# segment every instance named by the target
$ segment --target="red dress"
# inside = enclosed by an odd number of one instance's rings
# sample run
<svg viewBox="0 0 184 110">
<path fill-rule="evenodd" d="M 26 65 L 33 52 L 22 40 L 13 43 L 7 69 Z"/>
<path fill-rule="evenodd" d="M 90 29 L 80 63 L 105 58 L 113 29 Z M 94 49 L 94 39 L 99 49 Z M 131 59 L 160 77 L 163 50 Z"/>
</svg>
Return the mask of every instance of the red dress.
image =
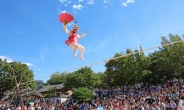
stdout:
<svg viewBox="0 0 184 110">
<path fill-rule="evenodd" d="M 71 32 L 71 36 L 69 36 L 68 40 L 65 41 L 65 43 L 69 46 L 70 43 L 78 43 L 78 36 L 76 32 L 72 31 Z"/>
</svg>

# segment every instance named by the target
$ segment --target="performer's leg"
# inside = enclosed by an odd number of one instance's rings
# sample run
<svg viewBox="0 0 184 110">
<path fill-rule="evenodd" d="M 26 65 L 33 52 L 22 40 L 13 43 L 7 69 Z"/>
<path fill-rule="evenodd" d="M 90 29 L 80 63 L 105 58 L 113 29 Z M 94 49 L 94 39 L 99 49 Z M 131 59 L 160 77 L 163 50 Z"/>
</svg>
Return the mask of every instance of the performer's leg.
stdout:
<svg viewBox="0 0 184 110">
<path fill-rule="evenodd" d="M 85 60 L 83 57 L 84 51 L 83 49 L 80 53 L 80 58 L 81 60 Z"/>
<path fill-rule="evenodd" d="M 82 45 L 78 44 L 78 48 L 80 51 L 80 59 L 83 60 L 84 60 L 83 56 L 85 49 Z"/>
<path fill-rule="evenodd" d="M 77 55 L 77 49 L 74 49 L 73 57 L 76 57 Z"/>
<path fill-rule="evenodd" d="M 69 47 L 70 45 L 70 48 L 74 49 L 74 56 L 76 56 L 77 50 L 80 50 L 80 59 L 83 60 L 84 60 L 83 56 L 85 49 L 82 45 L 75 43 L 70 43 Z M 75 50 L 76 50 L 76 51 L 75 52 Z"/>
<path fill-rule="evenodd" d="M 78 45 L 74 43 L 70 43 L 69 45 L 71 49 L 72 48 L 74 50 L 73 57 L 76 57 L 77 55 L 77 51 Z"/>
<path fill-rule="evenodd" d="M 69 46 L 69 47 L 73 49 L 73 50 L 78 49 L 79 45 L 78 47 L 78 44 L 74 43 L 70 43 Z"/>
</svg>

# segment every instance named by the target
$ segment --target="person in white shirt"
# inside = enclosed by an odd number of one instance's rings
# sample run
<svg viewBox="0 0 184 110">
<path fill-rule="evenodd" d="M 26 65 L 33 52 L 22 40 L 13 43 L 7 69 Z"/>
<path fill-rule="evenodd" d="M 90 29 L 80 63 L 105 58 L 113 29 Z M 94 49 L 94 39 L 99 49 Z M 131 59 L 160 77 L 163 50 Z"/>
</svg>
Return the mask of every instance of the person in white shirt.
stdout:
<svg viewBox="0 0 184 110">
<path fill-rule="evenodd" d="M 184 110 L 184 97 L 181 97 L 180 101 L 179 99 L 178 110 Z"/>
</svg>

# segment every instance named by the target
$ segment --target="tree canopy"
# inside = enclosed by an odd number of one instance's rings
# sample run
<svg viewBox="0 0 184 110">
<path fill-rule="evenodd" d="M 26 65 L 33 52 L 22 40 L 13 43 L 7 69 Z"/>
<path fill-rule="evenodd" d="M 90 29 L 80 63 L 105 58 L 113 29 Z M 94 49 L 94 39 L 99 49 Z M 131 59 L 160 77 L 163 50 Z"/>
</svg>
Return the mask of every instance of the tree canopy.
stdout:
<svg viewBox="0 0 184 110">
<path fill-rule="evenodd" d="M 66 78 L 68 74 L 64 72 L 64 73 L 55 72 L 55 73 L 51 75 L 51 77 L 47 82 L 47 83 L 58 82 L 65 82 L 66 80 Z"/>
<path fill-rule="evenodd" d="M 3 96 L 5 92 L 10 91 L 16 86 L 16 81 L 15 83 L 13 72 L 14 72 L 16 78 L 18 83 L 20 82 L 18 81 L 20 81 L 23 74 L 25 71 L 25 73 L 24 77 L 23 77 L 21 82 L 23 83 L 28 81 L 33 80 L 34 75 L 33 74 L 32 70 L 30 70 L 26 64 L 22 64 L 19 62 L 12 62 L 10 63 L 6 61 L 8 60 L 4 60 L 0 59 L 0 96 Z M 33 89 L 37 88 L 36 87 L 36 83 L 34 82 L 29 82 L 31 83 L 26 83 L 22 85 L 19 86 L 21 90 L 22 89 L 29 87 Z"/>
<path fill-rule="evenodd" d="M 183 42 L 180 42 L 166 46 L 163 46 L 158 50 L 148 54 L 148 56 L 145 56 L 141 46 L 139 50 L 136 49 L 134 52 L 140 52 L 135 54 L 134 54 L 116 59 L 117 60 L 111 60 L 105 64 L 106 68 L 106 72 L 105 72 L 108 78 L 108 82 L 109 84 L 118 86 L 126 83 L 130 84 L 134 84 L 139 82 L 155 84 L 157 83 L 161 83 L 165 81 L 174 77 L 177 77 L 184 76 L 184 70 L 183 72 L 184 62 L 184 54 L 183 56 L 184 50 L 184 44 Z M 164 45 L 173 42 L 182 40 L 180 36 L 176 35 L 169 34 L 169 39 L 163 36 L 160 38 L 162 39 L 161 44 Z M 129 54 L 133 52 L 132 50 L 128 49 L 127 48 L 126 54 Z M 116 53 L 114 57 L 116 57 L 124 55 L 125 54 Z"/>
<path fill-rule="evenodd" d="M 82 68 L 74 72 L 68 74 L 68 77 L 67 75 L 66 80 L 64 85 L 66 86 L 64 87 L 71 88 L 78 88 L 83 87 L 92 88 L 97 86 L 99 82 L 99 79 L 96 75 L 92 70 L 91 68 L 85 67 L 83 68 Z"/>
<path fill-rule="evenodd" d="M 93 97 L 93 92 L 87 88 L 81 87 L 83 88 L 79 88 L 73 92 L 72 97 L 75 101 L 79 102 L 86 101 L 91 101 L 91 100 Z"/>
</svg>

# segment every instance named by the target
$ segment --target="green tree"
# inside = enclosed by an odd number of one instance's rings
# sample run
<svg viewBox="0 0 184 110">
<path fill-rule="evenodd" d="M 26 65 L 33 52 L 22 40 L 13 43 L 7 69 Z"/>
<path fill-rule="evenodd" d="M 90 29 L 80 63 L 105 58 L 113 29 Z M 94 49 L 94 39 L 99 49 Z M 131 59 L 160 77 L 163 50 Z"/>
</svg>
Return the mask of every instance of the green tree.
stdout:
<svg viewBox="0 0 184 110">
<path fill-rule="evenodd" d="M 72 94 L 72 98 L 78 102 L 87 101 L 91 101 L 93 97 L 93 92 L 87 88 L 81 87 L 83 88 L 79 88 L 75 90 Z"/>
<path fill-rule="evenodd" d="M 106 72 L 108 79 L 108 83 L 112 86 L 120 86 L 126 84 L 133 84 L 137 82 L 141 82 L 143 78 L 144 78 L 146 74 L 150 72 L 147 68 L 148 68 L 150 64 L 149 62 L 150 62 L 149 58 L 147 58 L 144 54 L 141 46 L 140 45 L 140 50 L 135 50 L 134 53 L 131 49 L 127 49 L 126 52 L 126 54 L 122 53 L 116 53 L 114 57 L 115 58 L 119 57 L 118 59 L 114 59 L 107 62 L 105 66 L 106 66 Z"/>
<path fill-rule="evenodd" d="M 106 74 L 103 73 L 103 72 L 100 72 L 96 73 L 96 81 L 97 79 L 95 88 L 107 88 L 108 86 L 107 79 L 108 81 Z"/>
<path fill-rule="evenodd" d="M 13 62 L 9 63 L 5 60 L 0 59 L 0 96 L 3 96 L 5 92 L 10 91 L 15 87 L 16 87 L 16 83 L 14 79 L 13 73 L 14 71 L 18 84 L 19 82 L 20 81 L 23 74 L 25 71 L 25 74 L 23 78 L 22 79 L 22 83 L 24 83 L 26 84 L 21 84 L 19 85 L 20 89 L 26 88 L 29 87 L 33 89 L 37 88 L 36 87 L 36 83 L 34 82 L 26 83 L 25 82 L 32 80 L 34 76 L 32 71 L 30 70 L 26 64 L 22 64 L 19 62 Z"/>
<path fill-rule="evenodd" d="M 98 84 L 97 80 L 98 82 L 98 78 L 95 74 L 91 69 L 92 68 L 85 67 L 83 68 L 82 68 L 78 70 L 67 75 L 66 80 L 64 84 L 65 87 L 70 88 L 78 88 L 82 87 L 93 88 Z"/>
<path fill-rule="evenodd" d="M 0 60 L 0 96 L 3 96 L 5 92 L 6 92 L 12 89 L 15 85 L 13 78 L 12 72 L 11 69 L 11 65 L 6 61 L 8 60 L 4 60 L 4 62 L 1 58 Z"/>
<path fill-rule="evenodd" d="M 107 83 L 109 86 L 122 85 L 123 81 L 120 82 L 120 80 L 124 80 L 124 72 L 122 72 L 120 68 L 124 66 L 125 66 L 125 60 L 126 58 L 121 56 L 123 55 L 119 53 L 116 53 L 114 56 L 114 58 L 120 57 L 122 58 L 114 59 L 109 61 L 105 64 L 106 70 L 105 72 L 107 80 Z"/>
<path fill-rule="evenodd" d="M 51 75 L 51 78 L 46 82 L 48 83 L 59 82 L 63 82 L 63 84 L 66 80 L 66 78 L 68 74 L 64 72 L 63 73 L 55 72 L 55 73 Z"/>
<path fill-rule="evenodd" d="M 134 69 L 135 67 L 134 72 L 134 79 L 135 81 L 141 83 L 139 82 L 144 82 L 146 75 L 151 73 L 151 71 L 147 68 L 149 67 L 151 63 L 150 62 L 150 58 L 145 56 L 143 51 L 142 46 L 140 46 L 140 50 L 135 50 L 136 54 L 133 55 L 134 57 L 135 62 Z"/>
<path fill-rule="evenodd" d="M 150 76 L 146 76 L 149 77 L 151 82 L 152 83 L 160 83 L 165 82 L 165 81 L 174 77 L 184 76 L 184 55 L 183 57 L 184 49 L 184 44 L 183 42 L 179 42 L 177 43 L 159 48 L 159 50 L 154 52 L 155 53 L 150 53 L 149 56 L 151 60 L 151 64 L 149 68 L 152 73 Z M 169 34 L 169 39 L 163 36 L 160 38 L 162 39 L 161 44 L 163 45 L 174 42 L 182 40 L 181 39 L 181 37 L 177 35 L 175 35 Z"/>
<path fill-rule="evenodd" d="M 10 64 L 12 69 L 13 69 L 14 72 L 16 76 L 17 81 L 21 81 L 20 80 L 23 75 L 23 77 L 21 83 L 23 83 L 25 84 L 20 84 L 20 89 L 22 89 L 30 87 L 31 89 L 35 89 L 36 87 L 36 83 L 34 81 L 32 82 L 26 83 L 27 82 L 33 80 L 34 80 L 34 75 L 32 70 L 30 70 L 26 64 L 22 64 L 21 62 L 11 62 Z M 23 74 L 24 72 L 25 72 L 24 77 Z"/>
</svg>

